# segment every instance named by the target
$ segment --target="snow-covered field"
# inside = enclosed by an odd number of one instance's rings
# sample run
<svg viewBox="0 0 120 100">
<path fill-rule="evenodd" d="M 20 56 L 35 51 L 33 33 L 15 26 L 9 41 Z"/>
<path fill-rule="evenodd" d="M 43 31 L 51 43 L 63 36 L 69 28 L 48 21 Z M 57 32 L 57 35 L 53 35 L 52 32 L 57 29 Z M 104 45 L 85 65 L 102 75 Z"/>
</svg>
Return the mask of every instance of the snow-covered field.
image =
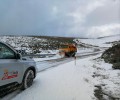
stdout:
<svg viewBox="0 0 120 100">
<path fill-rule="evenodd" d="M 112 68 L 110 64 L 107 64 L 99 58 L 97 58 L 101 55 L 96 55 L 98 56 L 94 56 L 82 59 L 77 60 L 75 65 L 75 61 L 72 61 L 68 63 L 60 65 L 54 68 L 38 73 L 37 77 L 34 82 L 33 86 L 24 91 L 19 94 L 14 98 L 11 100 L 97 100 L 97 99 L 94 94 L 96 94 L 94 91 L 98 89 L 98 91 L 103 92 L 102 97 L 103 98 L 98 100 L 113 100 L 110 98 L 120 98 L 120 85 L 119 87 L 120 81 L 120 70 L 112 70 Z M 100 89 L 96 87 L 101 87 L 101 91 Z"/>
<path fill-rule="evenodd" d="M 112 42 L 116 41 L 120 41 L 120 34 L 118 35 L 112 36 L 100 38 L 88 39 L 76 39 L 75 42 L 77 40 L 78 43 L 84 43 L 96 46 L 103 47 L 111 47 L 112 45 L 111 41 Z"/>
</svg>

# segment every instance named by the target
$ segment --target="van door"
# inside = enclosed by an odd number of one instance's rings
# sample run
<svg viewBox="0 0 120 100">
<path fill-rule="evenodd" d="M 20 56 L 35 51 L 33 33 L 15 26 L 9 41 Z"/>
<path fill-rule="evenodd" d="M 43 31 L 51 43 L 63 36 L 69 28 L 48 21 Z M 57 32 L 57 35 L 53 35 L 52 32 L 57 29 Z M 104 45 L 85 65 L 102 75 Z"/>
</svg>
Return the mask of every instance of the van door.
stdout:
<svg viewBox="0 0 120 100">
<path fill-rule="evenodd" d="M 21 67 L 20 69 L 21 65 L 17 62 L 19 62 L 16 58 L 16 54 L 11 48 L 6 45 L 2 43 L 0 43 L 0 86 L 15 82 L 17 82 L 20 78 L 21 69 L 20 71 Z"/>
</svg>

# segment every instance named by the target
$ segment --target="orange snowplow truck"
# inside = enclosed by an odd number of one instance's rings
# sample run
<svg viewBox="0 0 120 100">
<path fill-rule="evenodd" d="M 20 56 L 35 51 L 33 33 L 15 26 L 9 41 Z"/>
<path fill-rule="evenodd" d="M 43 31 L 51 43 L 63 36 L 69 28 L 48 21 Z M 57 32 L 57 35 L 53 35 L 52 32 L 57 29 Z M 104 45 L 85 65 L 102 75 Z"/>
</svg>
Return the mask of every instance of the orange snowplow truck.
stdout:
<svg viewBox="0 0 120 100">
<path fill-rule="evenodd" d="M 71 44 L 64 44 L 66 45 L 61 45 L 59 48 L 59 53 L 61 56 L 70 57 L 74 57 L 77 51 L 77 47 L 75 45 Z"/>
</svg>

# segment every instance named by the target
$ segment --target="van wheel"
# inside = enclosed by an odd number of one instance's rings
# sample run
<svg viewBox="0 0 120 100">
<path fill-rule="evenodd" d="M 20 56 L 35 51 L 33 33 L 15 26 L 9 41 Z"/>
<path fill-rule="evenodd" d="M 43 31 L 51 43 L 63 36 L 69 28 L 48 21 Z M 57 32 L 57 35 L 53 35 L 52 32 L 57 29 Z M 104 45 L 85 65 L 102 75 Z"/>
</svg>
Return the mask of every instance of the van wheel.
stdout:
<svg viewBox="0 0 120 100">
<path fill-rule="evenodd" d="M 34 77 L 34 73 L 33 70 L 30 69 L 26 71 L 23 79 L 22 86 L 22 90 L 26 89 L 32 85 Z"/>
</svg>

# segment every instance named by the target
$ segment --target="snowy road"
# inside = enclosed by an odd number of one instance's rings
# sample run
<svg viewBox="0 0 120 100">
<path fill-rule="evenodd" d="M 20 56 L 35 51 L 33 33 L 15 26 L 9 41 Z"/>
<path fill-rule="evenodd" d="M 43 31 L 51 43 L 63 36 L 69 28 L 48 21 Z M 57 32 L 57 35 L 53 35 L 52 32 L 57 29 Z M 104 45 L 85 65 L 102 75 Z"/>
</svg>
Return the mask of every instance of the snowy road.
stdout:
<svg viewBox="0 0 120 100">
<path fill-rule="evenodd" d="M 36 83 L 36 85 L 41 87 L 42 86 L 41 83 L 43 78 L 44 80 L 44 77 L 40 75 L 47 72 L 50 70 L 46 71 L 43 71 L 49 68 L 51 68 L 51 70 L 54 70 L 53 66 L 54 67 L 58 66 L 59 67 L 60 65 L 64 66 L 62 65 L 68 62 L 73 61 L 73 65 L 74 67 L 75 62 L 73 60 L 75 59 L 73 58 L 59 58 L 61 59 L 56 59 L 45 61 L 43 61 L 37 62 L 38 71 L 42 73 L 38 73 L 37 78 L 36 77 L 35 82 L 33 86 L 31 87 L 32 90 L 33 92 L 34 88 L 33 90 L 32 87 L 34 87 L 35 85 Z M 3 98 L 2 100 L 9 100 L 15 97 L 15 96 L 25 92 L 26 91 L 22 92 L 19 90 L 16 91 Z M 80 59 L 88 57 L 91 55 L 95 55 L 99 53 L 98 52 L 96 53 L 92 54 L 94 53 L 92 53 L 80 56 L 77 56 L 77 60 Z M 57 75 L 53 75 L 53 76 L 48 75 L 48 78 L 50 76 L 50 78 L 56 76 L 57 76 Z M 55 99 L 41 99 L 44 100 L 57 100 Z M 64 69 L 63 67 L 63 71 L 66 70 L 67 71 L 68 70 L 70 69 Z M 53 83 L 55 84 L 59 84 L 59 80 L 58 79 L 58 83 Z M 33 100 L 40 100 L 38 99 L 30 99 Z M 27 100 L 27 98 L 25 99 L 23 98 L 22 100 Z M 59 72 L 57 71 L 56 71 L 56 74 Z M 76 100 L 74 98 L 71 100 Z M 59 70 L 59 68 L 54 68 L 57 69 Z M 60 99 L 58 100 L 62 100 L 64 99 Z M 64 77 L 63 75 L 61 78 Z M 49 83 L 48 81 L 46 84 L 46 86 L 48 82 Z M 51 80 L 51 81 L 55 82 L 52 80 Z M 64 67 L 66 66 L 65 64 Z M 49 78 L 48 80 L 50 81 Z M 66 73 L 68 72 L 64 72 Z M 71 75 L 70 77 L 72 77 Z M 55 80 L 57 80 L 56 78 Z M 77 81 L 76 79 L 75 81 Z M 51 84 L 53 84 L 52 82 Z M 44 83 L 43 85 L 45 85 Z M 17 98 L 16 100 L 18 100 Z M 66 100 L 65 98 L 64 100 Z M 87 100 L 89 100 L 88 98 Z M 66 78 L 67 80 L 67 77 Z M 77 90 L 77 87 L 76 88 Z"/>
<path fill-rule="evenodd" d="M 93 93 L 94 88 L 90 83 L 89 85 L 86 78 L 90 78 L 89 73 L 85 73 L 87 72 L 85 68 L 82 65 L 82 63 L 86 63 L 84 62 L 86 61 L 81 59 L 76 62 L 76 66 L 74 62 L 75 61 L 72 61 L 68 63 L 62 64 L 57 67 L 53 68 L 50 70 L 45 71 L 38 73 L 38 74 L 34 82 L 33 86 L 24 91 L 19 94 L 14 98 L 11 100 L 92 100 L 94 96 Z"/>
<path fill-rule="evenodd" d="M 56 59 L 58 58 L 54 59 L 41 61 L 37 61 L 37 62 L 36 65 L 37 63 L 38 72 L 40 72 L 50 68 L 55 67 L 61 64 L 67 63 L 68 62 L 76 60 L 75 59 L 74 57 L 70 58 L 60 58 Z M 100 52 L 96 52 L 92 53 L 94 52 L 90 53 L 83 54 L 79 55 L 81 54 L 76 55 L 76 59 L 82 59 L 83 58 L 89 57 L 89 56 L 98 54 L 102 52 L 103 51 L 98 51 Z"/>
</svg>

